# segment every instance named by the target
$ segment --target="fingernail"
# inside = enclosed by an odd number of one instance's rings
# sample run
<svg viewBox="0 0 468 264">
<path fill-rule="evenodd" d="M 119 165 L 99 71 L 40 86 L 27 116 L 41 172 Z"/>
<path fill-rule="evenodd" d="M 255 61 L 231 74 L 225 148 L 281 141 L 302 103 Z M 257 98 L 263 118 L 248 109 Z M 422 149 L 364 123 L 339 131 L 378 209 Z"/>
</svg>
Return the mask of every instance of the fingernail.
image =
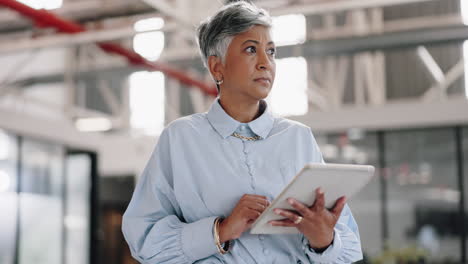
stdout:
<svg viewBox="0 0 468 264">
<path fill-rule="evenodd" d="M 275 208 L 274 213 L 279 214 L 280 212 L 277 208 L 276 210 Z"/>
<path fill-rule="evenodd" d="M 323 194 L 323 191 L 321 187 L 320 186 L 317 190 L 318 194 L 321 194 L 319 195 Z"/>
<path fill-rule="evenodd" d="M 294 200 L 292 198 L 288 198 L 287 200 L 289 204 L 293 205 L 294 204 Z"/>
</svg>

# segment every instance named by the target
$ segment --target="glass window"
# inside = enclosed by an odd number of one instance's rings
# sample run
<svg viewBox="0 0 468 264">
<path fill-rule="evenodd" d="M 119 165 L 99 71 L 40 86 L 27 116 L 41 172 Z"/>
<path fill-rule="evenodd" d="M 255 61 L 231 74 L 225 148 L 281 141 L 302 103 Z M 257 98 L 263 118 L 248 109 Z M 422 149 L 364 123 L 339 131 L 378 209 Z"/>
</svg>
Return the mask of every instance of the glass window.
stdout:
<svg viewBox="0 0 468 264">
<path fill-rule="evenodd" d="M 460 7 L 462 8 L 460 8 L 463 21 L 465 25 L 468 25 L 468 5 L 467 1 L 463 0 L 460 0 Z"/>
<path fill-rule="evenodd" d="M 341 134 L 317 135 L 316 138 L 322 152 L 325 162 L 330 163 L 361 164 L 372 165 L 376 167 L 376 174 L 369 184 L 365 186 L 363 190 L 353 197 L 348 203 L 358 224 L 360 233 L 363 250 L 365 257 L 375 257 L 382 251 L 381 220 L 380 189 L 380 184 L 377 172 L 378 170 L 377 135 L 373 132 L 368 132 L 357 129 L 352 129 Z"/>
<path fill-rule="evenodd" d="M 19 264 L 27 264 L 31 263 L 40 264 L 58 264 L 62 263 L 62 244 L 63 214 L 62 206 L 63 184 L 63 152 L 61 147 L 55 145 L 42 143 L 25 139 L 21 145 L 21 157 L 20 203 Z"/>
<path fill-rule="evenodd" d="M 463 175 L 464 177 L 464 191 L 465 213 L 465 234 L 467 234 L 468 236 L 468 127 L 467 127 L 463 129 L 463 155 L 464 161 L 463 165 L 464 171 Z M 466 237 L 465 240 L 465 253 L 468 254 L 468 240 Z"/>
<path fill-rule="evenodd" d="M 289 57 L 291 58 L 277 59 L 276 62 L 277 75 L 273 85 L 272 91 L 266 99 L 269 104 L 270 109 L 275 113 L 282 116 L 303 115 L 307 113 L 308 109 L 308 102 L 307 89 L 308 85 L 307 68 L 307 61 L 302 57 Z"/>
<path fill-rule="evenodd" d="M 148 60 L 154 61 L 158 59 L 164 49 L 165 39 L 164 32 L 158 30 L 164 26 L 164 20 L 161 18 L 153 18 L 137 21 L 134 26 L 136 31 L 140 31 L 141 33 L 136 34 L 133 39 L 133 50 Z"/>
<path fill-rule="evenodd" d="M 17 192 L 17 142 L 16 138 L 8 134 L 2 130 L 0 130 L 0 210 L 1 214 L 0 221 L 0 264 L 13 264 L 15 253 L 15 248 L 17 225 L 17 207 L 18 203 Z"/>
<path fill-rule="evenodd" d="M 385 135 L 385 154 L 388 171 L 387 184 L 388 188 L 389 244 L 390 250 L 396 254 L 411 251 L 413 256 L 418 255 L 423 259 L 434 261 L 442 261 L 446 263 L 460 263 L 460 242 L 459 201 L 458 180 L 456 168 L 454 129 L 433 129 L 414 131 L 390 132 Z"/>
<path fill-rule="evenodd" d="M 463 44 L 463 53 L 465 65 L 465 73 L 464 77 L 465 81 L 465 95 L 468 99 L 468 41 L 464 41 Z M 467 12 L 467 20 L 468 18 L 468 10 Z M 468 6 L 468 2 L 466 5 Z"/>
<path fill-rule="evenodd" d="M 148 135 L 157 135 L 163 130 L 165 117 L 165 78 L 163 73 L 159 72 L 149 72 L 144 71 L 140 72 L 131 73 L 129 80 L 130 86 L 130 98 L 131 124 L 134 129 Z"/>
<path fill-rule="evenodd" d="M 306 36 L 306 17 L 302 14 L 290 14 L 281 16 L 273 17 L 272 21 L 273 25 L 272 30 L 273 39 L 276 46 L 297 45 L 305 42 Z"/>
<path fill-rule="evenodd" d="M 90 199 L 91 185 L 91 161 L 88 155 L 73 154 L 67 157 L 66 166 L 66 195 L 65 216 L 64 220 L 66 233 L 65 250 L 67 264 L 79 264 L 88 263 L 89 257 L 90 227 L 90 207 L 91 203 Z"/>
</svg>

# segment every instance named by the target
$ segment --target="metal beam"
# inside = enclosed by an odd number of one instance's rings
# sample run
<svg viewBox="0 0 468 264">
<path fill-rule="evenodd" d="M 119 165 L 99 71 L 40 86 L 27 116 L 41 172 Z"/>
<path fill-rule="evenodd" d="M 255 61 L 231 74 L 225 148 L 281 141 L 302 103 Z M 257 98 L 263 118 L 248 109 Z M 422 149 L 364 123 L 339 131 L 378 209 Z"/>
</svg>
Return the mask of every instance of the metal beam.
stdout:
<svg viewBox="0 0 468 264">
<path fill-rule="evenodd" d="M 377 26 L 380 27 L 378 31 L 374 30 L 374 33 L 379 33 L 383 34 L 395 32 L 411 31 L 423 29 L 444 28 L 463 25 L 463 20 L 459 13 L 455 14 L 438 15 L 409 18 L 378 22 Z M 356 33 L 353 25 L 344 25 L 346 26 L 334 27 L 332 30 L 325 28 L 312 29 L 308 35 L 310 40 L 317 40 L 332 39 L 354 37 Z M 370 26 L 373 28 L 377 25 L 373 19 Z"/>
<path fill-rule="evenodd" d="M 181 14 L 175 7 L 170 5 L 167 0 L 143 0 L 144 2 L 158 10 L 162 13 L 172 18 L 182 26 L 189 29 L 193 30 L 194 26 L 192 22 L 189 20 L 185 14 Z"/>
<path fill-rule="evenodd" d="M 402 48 L 415 48 L 422 45 L 427 46 L 437 44 L 446 44 L 460 42 L 468 39 L 468 27 L 461 25 L 453 25 L 448 27 L 402 31 L 382 34 L 373 34 L 365 36 L 358 36 L 321 40 L 309 40 L 302 44 L 294 46 L 286 46 L 278 47 L 277 58 L 296 57 L 299 49 L 303 57 L 318 57 L 334 55 L 347 55 L 360 52 L 397 49 Z M 197 48 L 181 51 L 168 49 L 161 55 L 161 59 L 175 63 L 188 64 L 200 61 Z"/>
<path fill-rule="evenodd" d="M 135 65 L 144 67 L 151 70 L 164 72 L 168 77 L 176 79 L 190 87 L 197 87 L 204 93 L 208 95 L 215 96 L 217 95 L 217 91 L 214 85 L 208 85 L 201 81 L 194 79 L 186 74 L 167 65 L 159 63 L 154 63 L 148 61 L 138 54 L 114 43 L 101 43 L 97 45 L 108 53 L 123 56 L 131 63 Z M 43 10 L 37 10 L 14 0 L 0 0 L 0 5 L 4 6 L 19 12 L 23 15 L 29 17 L 37 23 L 44 27 L 52 27 L 62 32 L 73 34 L 79 33 L 87 31 L 84 27 L 71 21 L 68 21 L 57 16 L 50 12 Z"/>
<path fill-rule="evenodd" d="M 0 106 L 0 127 L 2 128 L 20 135 L 42 139 L 51 140 L 54 142 L 61 143 L 71 146 L 81 147 L 89 149 L 95 149 L 96 147 L 95 143 L 98 142 L 99 135 L 79 133 L 71 122 L 65 122 L 62 120 L 54 120 L 28 115 L 23 112 L 13 111 L 12 108 Z"/>
<path fill-rule="evenodd" d="M 365 107 L 347 106 L 343 106 L 340 110 L 328 112 L 310 111 L 305 116 L 290 117 L 291 119 L 299 121 L 311 127 L 317 132 L 341 132 L 351 128 L 359 128 L 369 130 L 388 130 L 406 128 L 413 128 L 433 126 L 463 125 L 468 123 L 468 100 L 462 95 L 457 97 L 450 97 L 443 101 L 425 102 L 419 99 L 408 100 L 397 102 L 389 102 L 382 106 Z"/>
<path fill-rule="evenodd" d="M 453 27 L 422 30 L 391 33 L 386 34 L 328 40 L 310 40 L 303 44 L 295 46 L 288 46 L 278 47 L 278 58 L 297 56 L 297 50 L 301 50 L 304 57 L 317 57 L 342 54 L 351 54 L 359 52 L 378 50 L 384 50 L 402 48 L 415 48 L 420 45 L 426 45 L 462 42 L 468 39 L 468 27 L 460 26 L 451 26 Z M 161 55 L 161 60 L 170 61 L 174 64 L 183 65 L 199 65 L 200 61 L 197 49 L 193 49 L 181 51 L 168 49 Z M 19 85 L 27 85 L 34 82 L 56 82 L 63 81 L 63 77 L 59 75 L 54 75 L 23 80 Z M 117 70 L 122 68 L 109 67 L 106 69 L 95 69 L 91 71 L 78 73 L 77 78 L 82 78 L 88 75 L 92 75 L 96 72 Z M 131 68 L 124 68 L 125 71 L 131 71 Z"/>
<path fill-rule="evenodd" d="M 427 49 L 427 48 L 423 46 L 419 46 L 417 49 L 417 54 L 421 61 L 428 71 L 433 79 L 435 81 L 438 83 L 442 83 L 444 80 L 444 74 L 442 70 L 435 60 L 434 58 Z"/>
<path fill-rule="evenodd" d="M 112 114 L 116 116 L 120 114 L 120 104 L 116 96 L 112 91 L 107 80 L 103 79 L 99 79 L 98 82 L 98 90 L 100 93 L 104 101 L 109 108 L 111 110 Z"/>
<path fill-rule="evenodd" d="M 322 56 L 361 52 L 365 51 L 380 50 L 414 47 L 422 45 L 440 44 L 464 41 L 468 39 L 468 27 L 464 26 L 455 26 L 448 28 L 442 28 L 400 32 L 390 33 L 383 35 L 374 35 L 328 40 L 309 41 L 302 45 L 303 56 Z M 282 57 L 294 56 L 294 50 L 288 47 L 278 47 L 278 54 Z"/>
<path fill-rule="evenodd" d="M 78 45 L 97 42 L 102 42 L 127 38 L 131 37 L 138 33 L 134 29 L 132 25 L 128 27 L 110 29 L 104 29 L 84 32 L 72 35 L 68 34 L 58 34 L 36 38 L 30 38 L 11 41 L 5 41 L 0 44 L 0 54 L 18 52 L 26 50 L 42 48 L 52 48 L 56 47 Z M 175 24 L 169 24 L 159 31 L 170 31 L 176 29 Z"/>
<path fill-rule="evenodd" d="M 65 1 L 62 7 L 53 11 L 57 15 L 66 17 L 78 23 L 84 24 L 85 23 L 116 17 L 135 15 L 143 15 L 154 11 L 154 10 L 141 1 L 113 0 L 112 2 L 108 2 L 99 0 L 81 0 L 79 1 Z M 21 19 L 21 16 L 17 13 L 6 10 L 0 9 L 0 32 L 3 33 L 24 30 L 31 28 L 30 22 L 25 19 Z"/>
<path fill-rule="evenodd" d="M 426 101 L 440 100 L 445 98 L 447 95 L 447 90 L 453 83 L 464 75 L 465 71 L 465 61 L 462 57 L 455 65 L 450 68 L 448 72 L 444 74 L 441 82 L 435 84 L 425 92 L 421 98 Z"/>
<path fill-rule="evenodd" d="M 325 0 L 320 2 L 312 4 L 304 4 L 300 5 L 284 6 L 280 8 L 271 10 L 271 14 L 276 16 L 281 15 L 299 13 L 308 15 L 319 14 L 352 10 L 367 8 L 377 7 L 381 7 L 399 5 L 417 3 L 427 2 L 434 1 L 440 1 L 438 0 Z M 268 1 L 263 1 L 258 4 L 263 7 L 268 8 Z"/>
<path fill-rule="evenodd" d="M 354 36 L 355 32 L 349 27 L 339 27 L 332 30 L 323 29 L 313 30 L 310 35 L 312 38 L 302 46 L 305 47 L 312 45 L 312 49 L 311 53 L 320 55 L 321 46 L 324 46 L 324 54 L 331 54 L 335 48 L 340 52 L 345 53 L 352 51 L 367 50 L 367 45 L 372 49 L 377 45 L 375 49 L 391 47 L 393 44 L 397 47 L 415 45 L 422 42 L 422 44 L 430 43 L 434 41 L 442 42 L 460 39 L 465 39 L 468 35 L 462 23 L 461 16 L 454 14 L 450 15 L 404 19 L 385 22 L 383 26 L 383 33 L 365 36 Z M 40 37 L 33 40 L 31 39 L 12 41 L 3 41 L 0 45 L 0 53 L 13 52 L 27 49 L 57 46 L 62 46 L 104 41 L 113 40 L 132 36 L 136 33 L 132 27 L 89 31 L 74 35 L 60 35 Z M 198 56 L 198 51 L 195 47 L 191 49 L 185 49 L 167 50 L 162 54 L 161 59 L 166 60 L 181 60 Z M 169 23 L 161 31 L 171 31 L 177 28 L 175 23 Z M 283 54 L 289 55 L 287 51 L 290 47 L 280 47 L 279 57 Z M 347 44 L 339 45 L 333 45 L 337 41 L 342 42 L 342 40 Z M 458 31 L 462 32 L 461 36 Z"/>
</svg>

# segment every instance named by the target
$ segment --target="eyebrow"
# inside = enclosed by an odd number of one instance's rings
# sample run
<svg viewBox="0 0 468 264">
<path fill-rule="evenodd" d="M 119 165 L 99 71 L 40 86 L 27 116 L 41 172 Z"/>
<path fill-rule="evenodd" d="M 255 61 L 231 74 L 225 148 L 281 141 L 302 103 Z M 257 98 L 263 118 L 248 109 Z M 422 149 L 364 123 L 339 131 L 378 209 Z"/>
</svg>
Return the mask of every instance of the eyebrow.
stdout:
<svg viewBox="0 0 468 264">
<path fill-rule="evenodd" d="M 260 44 L 260 42 L 255 40 L 247 40 L 243 42 L 242 45 L 243 45 L 248 42 L 252 42 L 256 44 Z M 269 45 L 273 44 L 274 46 L 274 42 L 272 41 L 268 42 L 267 45 Z"/>
</svg>

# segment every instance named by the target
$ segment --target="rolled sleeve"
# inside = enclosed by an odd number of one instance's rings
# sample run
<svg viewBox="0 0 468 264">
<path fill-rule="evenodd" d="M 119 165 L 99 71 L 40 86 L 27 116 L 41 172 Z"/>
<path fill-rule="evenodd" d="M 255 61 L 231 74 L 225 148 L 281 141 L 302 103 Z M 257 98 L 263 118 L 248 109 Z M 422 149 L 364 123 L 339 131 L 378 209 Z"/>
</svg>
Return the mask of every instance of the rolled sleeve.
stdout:
<svg viewBox="0 0 468 264">
<path fill-rule="evenodd" d="M 310 248 L 308 240 L 304 237 L 303 238 L 303 248 L 309 258 L 309 259 L 313 261 L 313 263 L 335 263 L 340 253 L 342 248 L 342 244 L 341 239 L 339 235 L 338 231 L 335 227 L 333 242 L 325 251 L 321 253 L 317 253 L 311 248 Z"/>
<path fill-rule="evenodd" d="M 181 236 L 182 244 L 182 249 L 185 255 L 193 262 L 195 261 L 217 253 L 217 249 L 214 241 L 213 232 L 213 227 L 216 217 L 208 217 L 192 223 L 184 225 Z"/>
</svg>

